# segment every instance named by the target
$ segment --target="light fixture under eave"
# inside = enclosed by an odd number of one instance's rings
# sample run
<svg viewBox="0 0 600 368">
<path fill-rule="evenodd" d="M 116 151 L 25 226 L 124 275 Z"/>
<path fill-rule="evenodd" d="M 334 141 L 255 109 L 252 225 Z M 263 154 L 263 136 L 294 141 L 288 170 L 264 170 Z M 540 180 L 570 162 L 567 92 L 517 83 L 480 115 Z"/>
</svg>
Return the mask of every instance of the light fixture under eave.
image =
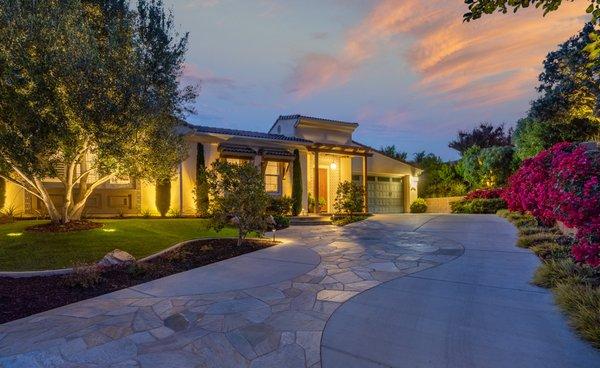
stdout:
<svg viewBox="0 0 600 368">
<path fill-rule="evenodd" d="M 334 162 L 333 161 L 330 165 L 330 167 L 332 170 L 336 170 L 337 168 L 337 164 Z"/>
</svg>

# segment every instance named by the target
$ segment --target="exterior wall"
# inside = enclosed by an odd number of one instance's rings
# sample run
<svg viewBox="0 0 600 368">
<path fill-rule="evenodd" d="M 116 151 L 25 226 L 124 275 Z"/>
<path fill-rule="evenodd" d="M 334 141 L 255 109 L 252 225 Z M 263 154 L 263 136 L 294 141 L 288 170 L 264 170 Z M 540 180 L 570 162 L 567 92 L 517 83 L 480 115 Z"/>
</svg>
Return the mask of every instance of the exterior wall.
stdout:
<svg viewBox="0 0 600 368">
<path fill-rule="evenodd" d="M 12 183 L 7 181 L 6 184 L 5 198 L 4 209 L 14 209 L 16 214 L 20 215 L 24 214 L 25 210 L 25 191 L 20 187 Z"/>
<path fill-rule="evenodd" d="M 427 204 L 427 213 L 451 213 L 450 203 L 463 199 L 465 197 L 459 196 L 449 197 L 427 198 L 425 199 Z"/>
</svg>

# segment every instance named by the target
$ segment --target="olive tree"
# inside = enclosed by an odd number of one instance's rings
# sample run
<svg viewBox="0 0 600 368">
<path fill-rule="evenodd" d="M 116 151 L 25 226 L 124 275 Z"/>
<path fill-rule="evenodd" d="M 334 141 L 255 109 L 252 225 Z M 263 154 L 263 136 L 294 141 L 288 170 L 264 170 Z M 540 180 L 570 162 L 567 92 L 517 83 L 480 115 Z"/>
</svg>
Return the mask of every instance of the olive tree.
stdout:
<svg viewBox="0 0 600 368">
<path fill-rule="evenodd" d="M 214 162 L 211 167 L 206 173 L 210 197 L 209 205 L 210 217 L 210 227 L 218 231 L 229 225 L 235 226 L 238 230 L 238 246 L 241 245 L 248 233 L 252 231 L 261 231 L 266 229 L 268 222 L 267 208 L 271 198 L 266 192 L 263 178 L 261 172 L 257 167 L 250 163 L 235 164 L 222 160 Z"/>
<path fill-rule="evenodd" d="M 170 177 L 184 154 L 183 144 L 176 130 L 189 102 L 195 98 L 195 88 L 180 88 L 178 81 L 182 71 L 188 35 L 179 36 L 173 29 L 173 16 L 165 11 L 161 0 L 139 0 L 135 6 L 124 0 L 0 0 L 0 176 L 17 185 L 43 202 L 52 221 L 63 223 L 79 219 L 88 198 L 95 189 L 114 178 L 129 177 L 149 180 Z M 60 209 L 53 204 L 44 183 L 49 178 L 56 178 L 61 184 L 64 203 Z"/>
</svg>

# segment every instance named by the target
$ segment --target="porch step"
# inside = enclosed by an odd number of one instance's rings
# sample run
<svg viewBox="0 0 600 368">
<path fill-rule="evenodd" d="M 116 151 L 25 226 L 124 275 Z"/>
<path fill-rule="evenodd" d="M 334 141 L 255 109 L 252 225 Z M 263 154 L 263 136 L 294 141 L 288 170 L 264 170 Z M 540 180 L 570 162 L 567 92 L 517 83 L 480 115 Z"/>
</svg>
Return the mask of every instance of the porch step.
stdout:
<svg viewBox="0 0 600 368">
<path fill-rule="evenodd" d="M 292 217 L 290 221 L 290 225 L 295 226 L 311 226 L 324 225 L 328 225 L 332 224 L 330 216 L 295 216 L 297 217 Z"/>
</svg>

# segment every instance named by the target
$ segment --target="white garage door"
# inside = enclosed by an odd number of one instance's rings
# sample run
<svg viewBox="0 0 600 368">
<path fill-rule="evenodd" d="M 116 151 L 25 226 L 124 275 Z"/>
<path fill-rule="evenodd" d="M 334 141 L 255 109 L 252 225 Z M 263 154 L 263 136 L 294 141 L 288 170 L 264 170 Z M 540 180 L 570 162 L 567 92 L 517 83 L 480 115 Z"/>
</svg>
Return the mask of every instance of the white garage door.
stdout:
<svg viewBox="0 0 600 368">
<path fill-rule="evenodd" d="M 367 184 L 369 211 L 373 213 L 400 213 L 404 212 L 403 203 L 403 178 L 382 176 L 367 176 Z"/>
</svg>

